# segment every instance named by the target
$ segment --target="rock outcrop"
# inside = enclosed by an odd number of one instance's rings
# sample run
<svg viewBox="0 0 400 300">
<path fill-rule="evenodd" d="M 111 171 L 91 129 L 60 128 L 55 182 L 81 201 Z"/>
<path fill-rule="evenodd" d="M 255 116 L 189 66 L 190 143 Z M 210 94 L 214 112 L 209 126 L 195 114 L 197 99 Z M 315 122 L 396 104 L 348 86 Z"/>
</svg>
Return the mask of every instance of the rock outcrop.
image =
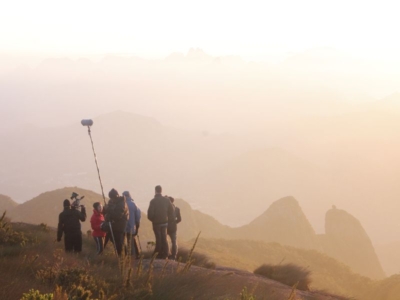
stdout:
<svg viewBox="0 0 400 300">
<path fill-rule="evenodd" d="M 374 279 L 381 279 L 385 277 L 385 275 L 377 256 L 375 250 L 369 237 L 359 221 L 355 217 L 343 210 L 335 208 L 335 206 L 326 213 L 325 229 L 326 234 L 321 236 L 320 239 L 324 252 L 350 266 L 356 272 Z"/>
</svg>

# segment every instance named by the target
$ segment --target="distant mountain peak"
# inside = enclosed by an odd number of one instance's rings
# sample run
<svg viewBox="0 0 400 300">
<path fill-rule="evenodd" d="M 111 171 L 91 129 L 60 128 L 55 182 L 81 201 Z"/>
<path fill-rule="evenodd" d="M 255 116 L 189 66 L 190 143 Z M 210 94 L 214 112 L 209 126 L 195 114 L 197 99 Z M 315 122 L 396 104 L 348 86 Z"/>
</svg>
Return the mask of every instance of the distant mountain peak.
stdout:
<svg viewBox="0 0 400 300">
<path fill-rule="evenodd" d="M 1 194 L 0 195 L 0 216 L 5 211 L 9 211 L 14 208 L 18 206 L 18 204 L 8 196 Z"/>
<path fill-rule="evenodd" d="M 299 203 L 293 196 L 287 196 L 282 198 L 278 200 L 277 200 L 271 204 L 270 208 L 284 206 L 284 207 L 289 206 L 295 207 L 301 210 Z"/>
<path fill-rule="evenodd" d="M 316 236 L 315 232 L 301 208 L 297 200 L 292 196 L 287 196 L 273 202 L 267 210 L 248 225 L 243 226 L 243 230 L 250 238 L 278 242 L 285 245 L 289 245 L 304 248 L 318 248 L 316 241 Z"/>
<path fill-rule="evenodd" d="M 187 59 L 192 60 L 213 60 L 213 57 L 204 52 L 202 49 L 198 48 L 190 48 L 186 56 Z"/>
<path fill-rule="evenodd" d="M 352 267 L 357 272 L 374 279 L 381 279 L 385 277 L 385 275 L 378 259 L 371 241 L 367 233 L 361 224 L 359 220 L 344 210 L 334 207 L 326 212 L 325 232 L 326 232 L 324 248 L 326 253 L 342 261 Z"/>
</svg>

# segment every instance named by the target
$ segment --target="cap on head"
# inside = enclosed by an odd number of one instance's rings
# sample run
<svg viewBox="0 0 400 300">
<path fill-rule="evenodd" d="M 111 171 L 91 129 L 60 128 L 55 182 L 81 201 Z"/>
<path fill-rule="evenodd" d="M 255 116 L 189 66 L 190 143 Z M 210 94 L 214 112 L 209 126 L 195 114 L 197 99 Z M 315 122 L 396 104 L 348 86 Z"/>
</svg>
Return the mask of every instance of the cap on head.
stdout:
<svg viewBox="0 0 400 300">
<path fill-rule="evenodd" d="M 66 199 L 63 201 L 63 206 L 66 207 L 70 207 L 71 205 L 70 200 Z"/>
<path fill-rule="evenodd" d="M 159 185 L 158 184 L 155 188 L 155 192 L 158 194 L 161 194 L 162 191 L 162 187 Z"/>
<path fill-rule="evenodd" d="M 119 193 L 114 189 L 115 188 L 111 189 L 108 195 L 110 199 L 111 199 L 115 198 L 119 196 Z"/>
<path fill-rule="evenodd" d="M 122 195 L 126 197 L 127 199 L 128 197 L 131 198 L 130 192 L 128 191 L 124 191 Z"/>
</svg>

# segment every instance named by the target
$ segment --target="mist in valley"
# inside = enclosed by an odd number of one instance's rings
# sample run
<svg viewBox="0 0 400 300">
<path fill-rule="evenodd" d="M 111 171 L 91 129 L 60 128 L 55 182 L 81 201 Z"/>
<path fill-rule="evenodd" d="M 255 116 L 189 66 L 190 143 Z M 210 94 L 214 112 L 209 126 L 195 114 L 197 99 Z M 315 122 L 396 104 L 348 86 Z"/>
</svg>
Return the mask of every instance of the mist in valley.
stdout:
<svg viewBox="0 0 400 300">
<path fill-rule="evenodd" d="M 356 273 L 378 280 L 400 272 L 400 225 L 398 216 L 400 207 L 400 61 L 396 55 L 372 49 L 346 48 L 334 43 L 308 43 L 303 47 L 290 45 L 290 51 L 277 50 L 263 56 L 259 53 L 272 47 L 250 42 L 247 48 L 234 43 L 237 48 L 204 41 L 205 46 L 195 47 L 196 43 L 178 43 L 171 32 L 170 40 L 158 52 L 149 44 L 146 49 L 115 42 L 115 48 L 106 48 L 100 38 L 98 53 L 86 45 L 83 52 L 77 48 L 39 51 L 32 46 L 17 50 L 0 43 L 0 197 L 0 209 L 9 211 L 12 220 L 39 223 L 32 215 L 47 207 L 53 212 L 45 221 L 52 227 L 63 199 L 74 189 L 88 194 L 88 203 L 92 203 L 101 192 L 87 129 L 80 124 L 81 119 L 93 119 L 92 134 L 105 192 L 115 188 L 119 191 L 129 190 L 139 207 L 146 212 L 156 184 L 162 185 L 164 193 L 175 197 L 188 218 L 184 220 L 181 239 L 186 241 L 195 238 L 197 231 L 203 231 L 204 239 L 227 239 L 214 243 L 236 248 L 231 260 L 241 246 L 234 243 L 243 239 L 319 251 L 347 265 Z M 199 247 L 216 259 L 221 259 L 217 250 L 201 242 Z M 284 248 L 290 258 L 297 263 L 298 251 Z M 256 259 L 245 261 L 252 266 L 261 262 L 262 253 Z M 104 34 L 112 40 L 110 32 Z"/>
</svg>

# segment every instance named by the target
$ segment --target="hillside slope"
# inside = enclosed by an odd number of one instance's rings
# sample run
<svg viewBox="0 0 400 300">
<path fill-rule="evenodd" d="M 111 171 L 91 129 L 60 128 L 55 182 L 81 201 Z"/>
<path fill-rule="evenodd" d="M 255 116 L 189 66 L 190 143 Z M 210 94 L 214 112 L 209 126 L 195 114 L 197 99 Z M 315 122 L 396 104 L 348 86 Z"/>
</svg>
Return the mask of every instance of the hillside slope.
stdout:
<svg viewBox="0 0 400 300">
<path fill-rule="evenodd" d="M 311 290 L 323 290 L 340 295 L 358 297 L 361 291 L 364 291 L 366 287 L 372 284 L 372 280 L 355 273 L 347 266 L 332 258 L 315 250 L 308 250 L 295 248 L 274 243 L 267 243 L 258 241 L 240 240 L 207 239 L 201 238 L 196 247 L 197 251 L 205 254 L 211 258 L 217 265 L 229 266 L 249 271 L 253 271 L 262 264 L 271 264 L 292 263 L 303 267 L 311 271 Z M 189 247 L 190 243 L 185 245 Z"/>
<path fill-rule="evenodd" d="M 85 232 L 90 229 L 90 219 L 93 209 L 93 203 L 98 202 L 104 203 L 101 195 L 94 192 L 76 187 L 67 187 L 65 188 L 51 191 L 43 193 L 32 199 L 18 206 L 7 214 L 13 222 L 24 222 L 34 224 L 38 224 L 43 223 L 49 226 L 57 228 L 59 215 L 63 210 L 63 203 L 64 199 L 70 199 L 72 193 L 75 192 L 82 196 L 86 196 L 80 203 L 85 206 L 87 211 L 87 220 L 82 223 L 82 231 Z"/>
<path fill-rule="evenodd" d="M 352 221 L 341 224 L 342 232 L 348 234 L 349 243 L 342 239 L 330 238 L 332 234 L 325 236 L 317 236 L 309 223 L 298 202 L 292 197 L 287 197 L 276 201 L 262 214 L 251 223 L 238 228 L 232 228 L 222 224 L 210 216 L 192 208 L 188 202 L 177 198 L 175 204 L 181 209 L 182 221 L 178 226 L 178 240 L 183 241 L 192 239 L 201 231 L 204 238 L 243 239 L 270 242 L 274 242 L 295 247 L 307 249 L 314 249 L 324 252 L 349 266 L 361 274 L 373 278 L 380 279 L 384 277 L 384 273 L 376 256 L 375 251 L 367 235 L 358 221 L 357 230 L 353 231 Z M 87 220 L 82 223 L 82 232 L 90 230 L 90 218 L 93 210 L 92 206 L 94 202 L 103 202 L 102 196 L 94 192 L 76 187 L 68 187 L 44 193 L 18 206 L 9 212 L 8 216 L 15 222 L 25 222 L 35 224 L 44 223 L 52 227 L 57 227 L 58 221 L 58 216 L 63 209 L 62 204 L 64 199 L 69 199 L 73 191 L 86 198 L 81 201 L 87 207 Z M 142 219 L 139 234 L 142 248 L 146 247 L 148 241 L 154 241 L 152 226 L 146 215 L 147 206 L 138 206 L 142 211 Z M 357 250 L 347 246 L 351 244 L 355 238 L 359 238 L 360 235 L 351 233 L 364 232 L 362 236 L 366 236 L 362 243 L 362 247 L 355 246 Z"/>
<path fill-rule="evenodd" d="M 271 205 L 264 213 L 248 224 L 236 229 L 234 229 L 236 237 L 244 239 L 265 241 L 270 242 L 276 242 L 285 245 L 309 249 L 321 249 L 317 241 L 315 232 L 296 199 L 292 197 L 286 197 L 273 202 Z"/>
<path fill-rule="evenodd" d="M 8 196 L 0 194 L 0 213 L 2 213 L 5 211 L 9 211 L 13 209 L 18 206 L 18 203 L 17 203 Z"/>
<path fill-rule="evenodd" d="M 358 220 L 346 212 L 340 210 L 345 217 L 331 218 L 331 212 L 327 212 L 327 229 L 326 234 L 316 234 L 296 199 L 292 197 L 286 197 L 276 201 L 263 213 L 250 223 L 241 227 L 233 228 L 223 225 L 211 217 L 191 208 L 191 206 L 186 202 L 177 198 L 176 205 L 181 208 L 182 223 L 178 225 L 178 237 L 183 240 L 194 238 L 200 230 L 203 238 L 220 238 L 233 240 L 237 239 L 279 243 L 283 245 L 306 249 L 314 249 L 326 254 L 349 266 L 357 273 L 376 279 L 381 279 L 385 276 L 372 244 L 366 232 Z"/>
<path fill-rule="evenodd" d="M 215 270 L 207 269 L 193 265 L 185 269 L 186 262 L 181 263 L 174 261 L 157 260 L 152 263 L 150 259 L 144 259 L 140 262 L 124 259 L 119 262 L 115 257 L 112 251 L 112 247 L 107 247 L 105 253 L 101 256 L 96 256 L 95 243 L 89 238 L 83 238 L 83 255 L 72 255 L 64 253 L 62 243 L 54 243 L 55 229 L 22 223 L 14 223 L 11 228 L 19 233 L 23 232 L 27 240 L 24 246 L 1 244 L 0 251 L 0 299 L 19 300 L 22 294 L 34 288 L 42 293 L 54 293 L 55 287 L 55 282 L 63 287 L 63 291 L 72 294 L 76 285 L 89 291 L 93 298 L 97 298 L 100 288 L 107 299 L 145 299 L 149 300 L 164 299 L 169 300 L 182 299 L 241 299 L 240 294 L 244 288 L 258 299 L 280 300 L 293 299 L 289 297 L 294 292 L 297 300 L 338 300 L 342 298 L 315 291 L 308 292 L 295 290 L 290 286 L 238 269 L 219 267 Z M 128 270 L 133 271 L 132 278 L 125 279 Z"/>
<path fill-rule="evenodd" d="M 359 221 L 353 216 L 343 210 L 334 207 L 326 213 L 326 230 L 325 235 L 320 235 L 320 241 L 323 247 L 323 251 L 332 257 L 336 258 L 348 265 L 352 267 L 354 271 L 374 279 L 381 279 L 385 278 L 385 274 L 380 263 L 371 241 L 368 235 Z"/>
</svg>

